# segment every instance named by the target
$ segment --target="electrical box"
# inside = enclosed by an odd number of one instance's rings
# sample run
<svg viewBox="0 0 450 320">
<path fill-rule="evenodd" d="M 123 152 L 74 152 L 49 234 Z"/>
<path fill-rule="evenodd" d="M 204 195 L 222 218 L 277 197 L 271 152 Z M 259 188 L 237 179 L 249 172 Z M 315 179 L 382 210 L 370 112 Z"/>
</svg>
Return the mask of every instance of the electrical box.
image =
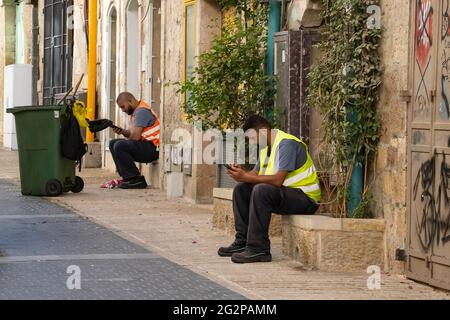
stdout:
<svg viewBox="0 0 450 320">
<path fill-rule="evenodd" d="M 3 129 L 3 146 L 8 149 L 17 150 L 17 142 L 15 122 L 14 116 L 5 112 L 9 108 L 24 106 L 32 106 L 33 102 L 33 88 L 32 84 L 33 74 L 33 66 L 24 64 L 16 64 L 14 65 L 9 65 L 5 67 L 4 76 L 4 84 Z"/>
<path fill-rule="evenodd" d="M 185 148 L 183 151 L 183 173 L 188 176 L 192 176 L 192 149 L 190 148 Z"/>
<path fill-rule="evenodd" d="M 278 115 L 279 125 L 282 129 L 296 136 L 301 138 L 308 144 L 310 136 L 310 110 L 306 104 L 307 92 L 309 85 L 308 75 L 317 49 L 313 46 L 320 41 L 320 33 L 318 29 L 302 29 L 297 31 L 285 31 L 274 34 L 274 72 L 277 79 L 277 92 L 275 100 L 275 108 Z"/>
</svg>

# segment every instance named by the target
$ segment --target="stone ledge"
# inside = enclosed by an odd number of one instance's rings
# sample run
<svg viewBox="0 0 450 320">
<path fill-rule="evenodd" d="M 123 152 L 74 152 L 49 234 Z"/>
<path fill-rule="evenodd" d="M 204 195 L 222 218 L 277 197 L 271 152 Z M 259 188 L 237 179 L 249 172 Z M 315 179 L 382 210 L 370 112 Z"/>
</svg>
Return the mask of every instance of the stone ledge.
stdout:
<svg viewBox="0 0 450 320">
<path fill-rule="evenodd" d="M 227 234 L 234 235 L 235 233 L 234 220 L 234 216 L 232 206 L 232 199 L 233 189 L 229 188 L 215 188 L 213 191 L 213 227 L 217 229 L 226 231 Z M 282 223 L 281 216 L 273 214 L 270 226 L 269 233 L 270 236 L 276 236 L 280 237 L 282 233 L 281 228 Z"/>
<path fill-rule="evenodd" d="M 385 240 L 384 235 L 386 224 L 385 220 L 371 219 L 342 219 L 316 215 L 298 215 L 282 216 L 273 214 L 269 232 L 270 236 L 282 236 L 283 251 L 286 255 L 310 268 L 335 272 L 365 272 L 370 265 L 377 265 L 384 271 Z M 232 197 L 233 189 L 224 189 L 216 188 L 213 192 L 214 198 L 213 221 L 213 227 L 225 231 L 232 236 L 235 232 L 234 227 L 234 218 L 232 206 Z"/>
<path fill-rule="evenodd" d="M 324 230 L 344 231 L 353 232 L 384 232 L 385 228 L 385 220 L 375 219 L 346 219 L 332 218 L 327 216 L 313 215 L 291 215 L 283 217 L 283 223 L 288 223 L 294 226 L 302 228 L 306 230 L 313 230 L 317 231 Z"/>
<path fill-rule="evenodd" d="M 213 191 L 213 197 L 216 198 L 226 200 L 232 200 L 233 190 L 232 188 L 214 188 Z"/>
<path fill-rule="evenodd" d="M 282 225 L 283 247 L 283 252 L 291 258 L 302 263 L 306 266 L 325 271 L 342 272 L 357 272 L 366 271 L 369 266 L 376 265 L 384 270 L 384 258 L 385 248 L 384 243 L 385 221 L 376 219 L 339 219 L 322 216 L 302 216 L 284 216 Z"/>
</svg>

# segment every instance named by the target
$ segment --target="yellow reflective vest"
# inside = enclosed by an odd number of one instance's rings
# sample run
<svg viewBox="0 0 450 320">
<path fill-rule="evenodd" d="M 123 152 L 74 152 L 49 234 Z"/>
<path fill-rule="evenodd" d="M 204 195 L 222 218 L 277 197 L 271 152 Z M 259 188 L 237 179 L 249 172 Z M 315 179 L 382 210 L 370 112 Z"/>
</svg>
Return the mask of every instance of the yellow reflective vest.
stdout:
<svg viewBox="0 0 450 320">
<path fill-rule="evenodd" d="M 318 177 L 315 166 L 309 153 L 307 145 L 303 141 L 296 137 L 277 129 L 275 139 L 271 149 L 275 151 L 270 154 L 268 162 L 267 161 L 268 152 L 269 146 L 260 151 L 260 166 L 259 175 L 272 175 L 276 174 L 277 166 L 277 159 L 279 159 L 279 145 L 284 140 L 294 140 L 302 144 L 305 148 L 307 156 L 307 161 L 303 166 L 289 173 L 284 181 L 283 186 L 291 188 L 300 189 L 310 198 L 317 202 L 321 202 L 321 191 Z"/>
</svg>

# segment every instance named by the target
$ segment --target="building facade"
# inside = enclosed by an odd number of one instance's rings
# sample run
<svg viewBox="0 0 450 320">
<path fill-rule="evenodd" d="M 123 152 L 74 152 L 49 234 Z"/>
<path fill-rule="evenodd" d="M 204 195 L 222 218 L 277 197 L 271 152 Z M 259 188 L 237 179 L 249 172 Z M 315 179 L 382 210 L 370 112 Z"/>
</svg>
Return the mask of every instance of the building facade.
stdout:
<svg viewBox="0 0 450 320">
<path fill-rule="evenodd" d="M 374 212 L 377 218 L 386 220 L 384 269 L 396 273 L 431 273 L 430 268 L 419 272 L 421 264 L 430 264 L 441 273 L 448 272 L 450 255 L 448 245 L 444 240 L 449 236 L 448 208 L 441 211 L 438 226 L 420 225 L 422 205 L 415 197 L 414 185 L 423 163 L 433 155 L 434 149 L 444 154 L 448 151 L 448 108 L 447 45 L 449 8 L 445 4 L 449 1 L 427 0 L 380 0 L 381 23 L 383 30 L 381 50 L 384 68 L 379 106 L 383 127 L 374 177 Z M 210 203 L 216 182 L 216 167 L 206 165 L 184 165 L 167 166 L 166 145 L 176 144 L 172 139 L 175 128 L 183 128 L 193 133 L 193 126 L 185 122 L 182 107 L 183 97 L 171 83 L 182 81 L 195 68 L 197 56 L 209 48 L 211 41 L 218 33 L 222 16 L 220 7 L 215 0 L 114 0 L 98 2 L 97 82 L 97 118 L 110 118 L 118 125 L 127 126 L 127 117 L 120 113 L 115 103 L 116 95 L 122 91 L 130 91 L 140 98 L 152 103 L 163 124 L 161 153 L 159 163 L 140 166 L 154 187 L 166 189 L 182 185 L 182 196 L 198 203 Z M 17 63 L 34 64 L 36 104 L 52 103 L 56 94 L 63 92 L 73 86 L 83 74 L 87 75 L 87 1 L 26 1 L 0 0 L 0 89 L 3 85 L 3 70 L 6 65 Z M 321 0 L 292 0 L 286 2 L 282 30 L 295 30 L 321 27 Z M 100 134 L 96 138 L 101 147 L 102 166 L 110 169 L 114 168 L 108 149 L 109 140 L 115 137 L 111 131 Z M 440 241 L 430 248 L 430 232 L 439 233 Z M 399 256 L 404 249 L 414 257 L 404 262 Z M 87 77 L 82 82 L 81 91 L 87 91 Z M 320 129 L 320 121 L 316 120 L 312 134 Z M 426 282 L 429 276 L 416 276 Z M 4 103 L 0 94 L 0 107 Z M 418 245 L 425 241 L 429 246 Z"/>
</svg>

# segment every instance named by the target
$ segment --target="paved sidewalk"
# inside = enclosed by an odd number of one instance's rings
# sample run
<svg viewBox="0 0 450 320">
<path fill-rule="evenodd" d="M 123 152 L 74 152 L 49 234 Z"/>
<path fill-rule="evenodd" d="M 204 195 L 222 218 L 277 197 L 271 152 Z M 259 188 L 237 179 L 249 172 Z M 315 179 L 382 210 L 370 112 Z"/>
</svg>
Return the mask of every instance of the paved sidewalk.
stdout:
<svg viewBox="0 0 450 320">
<path fill-rule="evenodd" d="M 212 229 L 212 207 L 194 205 L 182 199 L 167 201 L 164 193 L 157 189 L 137 190 L 103 190 L 97 186 L 106 179 L 114 177 L 113 173 L 98 169 L 84 170 L 81 174 L 87 184 L 84 192 L 78 195 L 70 194 L 49 201 L 62 205 L 112 230 L 120 236 L 144 247 L 221 285 L 252 299 L 450 299 L 450 293 L 437 290 L 414 282 L 397 275 L 382 275 L 381 290 L 367 290 L 367 275 L 363 273 L 329 273 L 308 270 L 298 263 L 292 261 L 281 254 L 281 239 L 273 239 L 273 262 L 266 264 L 238 265 L 231 263 L 229 258 L 219 258 L 216 253 L 218 246 L 231 243 L 233 239 L 222 232 Z M 17 153 L 0 150 L 0 161 L 3 165 L 0 169 L 0 179 L 7 179 L 18 183 Z"/>
<path fill-rule="evenodd" d="M 120 237 L 109 230 L 82 217 L 65 208 L 42 199 L 21 196 L 20 187 L 0 178 L 0 300 L 14 300 L 18 299 L 37 300 L 97 299 L 104 300 L 160 300 L 197 300 L 210 299 L 214 300 L 243 299 L 244 297 L 224 288 L 216 283 Z M 74 272 L 79 272 L 79 288 Z"/>
</svg>

